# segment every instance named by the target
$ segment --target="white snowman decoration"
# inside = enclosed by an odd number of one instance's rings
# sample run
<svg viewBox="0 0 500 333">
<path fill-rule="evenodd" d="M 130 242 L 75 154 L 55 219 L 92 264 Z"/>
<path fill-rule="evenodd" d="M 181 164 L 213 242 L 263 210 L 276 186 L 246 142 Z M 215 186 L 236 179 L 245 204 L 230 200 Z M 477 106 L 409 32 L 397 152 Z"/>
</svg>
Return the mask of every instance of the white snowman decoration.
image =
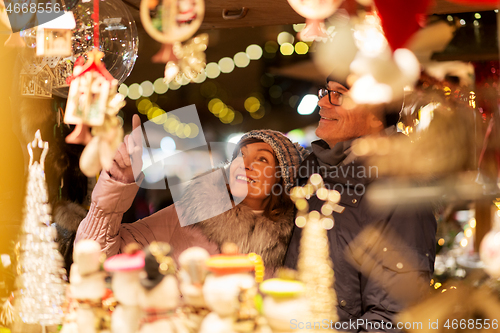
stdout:
<svg viewBox="0 0 500 333">
<path fill-rule="evenodd" d="M 107 259 L 104 264 L 104 269 L 112 274 L 112 288 L 114 296 L 119 304 L 115 309 L 111 318 L 111 327 L 112 333 L 135 333 L 139 331 L 139 326 L 141 315 L 142 314 L 138 303 L 139 294 L 141 290 L 140 279 L 140 274 L 144 267 L 144 252 L 140 250 L 139 244 L 131 243 L 125 249 L 125 253 L 116 255 Z"/>
<path fill-rule="evenodd" d="M 102 307 L 102 298 L 105 294 L 106 290 L 105 283 L 105 273 L 101 268 L 103 260 L 100 244 L 92 240 L 83 240 L 75 244 L 73 256 L 74 262 L 71 267 L 70 272 L 70 292 L 72 297 L 78 301 L 77 318 L 78 333 L 96 333 L 100 331 L 100 321 L 99 314 Z"/>
<path fill-rule="evenodd" d="M 140 333 L 189 333 L 182 321 L 176 313 L 176 309 L 180 304 L 180 294 L 177 279 L 175 275 L 176 268 L 174 260 L 171 256 L 172 250 L 169 244 L 160 242 L 152 242 L 145 251 L 145 272 L 142 273 L 140 280 L 142 287 L 139 296 L 139 305 L 144 313 L 141 322 Z"/>
<path fill-rule="evenodd" d="M 496 229 L 493 229 L 485 235 L 481 243 L 480 248 L 480 257 L 484 265 L 484 269 L 492 278 L 499 279 L 500 277 L 500 230 Z"/>
<path fill-rule="evenodd" d="M 182 308 L 183 320 L 185 325 L 191 333 L 198 333 L 202 321 L 210 311 L 207 307 L 203 294 L 203 285 L 208 272 L 205 264 L 210 255 L 205 249 L 198 247 L 191 247 L 181 253 L 179 257 L 180 271 L 179 269 L 180 289 L 184 303 Z"/>
<path fill-rule="evenodd" d="M 266 295 L 263 302 L 263 311 L 266 319 L 273 332 L 290 332 L 294 331 L 291 326 L 292 320 L 296 320 L 297 322 L 304 321 L 300 318 L 306 318 L 309 311 L 307 299 L 304 296 L 305 287 L 303 283 L 295 280 L 284 278 L 275 278 L 264 281 L 260 286 L 260 291 Z"/>
<path fill-rule="evenodd" d="M 201 325 L 199 333 L 228 333 L 253 332 L 258 314 L 254 302 L 254 298 L 257 292 L 257 289 L 254 277 L 249 273 L 254 270 L 254 264 L 247 255 L 238 254 L 238 249 L 236 245 L 232 244 L 224 244 L 221 255 L 216 255 L 209 258 L 206 263 L 207 267 L 213 274 L 206 277 L 203 289 L 203 293 L 207 306 L 213 311 L 206 316 Z"/>
</svg>

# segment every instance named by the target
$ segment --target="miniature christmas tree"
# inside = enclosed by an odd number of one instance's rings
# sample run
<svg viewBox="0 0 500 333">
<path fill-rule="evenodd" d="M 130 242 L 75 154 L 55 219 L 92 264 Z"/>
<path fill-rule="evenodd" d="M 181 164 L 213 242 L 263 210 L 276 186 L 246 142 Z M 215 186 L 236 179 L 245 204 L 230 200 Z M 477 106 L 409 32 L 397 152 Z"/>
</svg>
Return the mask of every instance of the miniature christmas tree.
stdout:
<svg viewBox="0 0 500 333">
<path fill-rule="evenodd" d="M 334 222 L 331 215 L 333 211 L 340 213 L 345 209 L 338 205 L 340 194 L 336 191 L 326 189 L 323 185 L 323 180 L 319 174 L 315 174 L 310 177 L 308 184 L 303 187 L 297 187 L 292 190 L 291 197 L 298 210 L 296 225 L 303 228 L 300 245 L 300 252 L 298 262 L 299 279 L 304 282 L 312 318 L 307 319 L 311 322 L 321 322 L 325 319 L 336 322 L 338 318 L 336 307 L 337 303 L 334 287 L 334 276 L 333 265 L 329 255 L 329 246 L 327 234 L 327 229 L 333 228 Z M 316 211 L 309 212 L 309 206 L 307 201 L 314 193 L 321 200 L 326 201 L 320 212 Z"/>
<path fill-rule="evenodd" d="M 48 195 L 44 170 L 44 162 L 48 149 L 48 143 L 41 140 L 40 131 L 36 131 L 34 142 L 27 145 L 30 156 L 29 171 L 24 211 L 24 218 L 22 228 L 22 234 L 16 246 L 16 253 L 18 257 L 17 271 L 18 275 L 17 282 L 18 291 L 15 298 L 15 309 L 24 323 L 46 326 L 62 323 L 62 312 L 61 305 L 64 299 L 65 284 L 64 279 L 65 274 L 63 259 L 58 250 L 57 242 L 55 242 L 56 232 L 55 228 L 51 226 L 51 210 L 48 201 Z M 39 162 L 34 160 L 33 151 L 36 146 L 43 149 Z"/>
</svg>

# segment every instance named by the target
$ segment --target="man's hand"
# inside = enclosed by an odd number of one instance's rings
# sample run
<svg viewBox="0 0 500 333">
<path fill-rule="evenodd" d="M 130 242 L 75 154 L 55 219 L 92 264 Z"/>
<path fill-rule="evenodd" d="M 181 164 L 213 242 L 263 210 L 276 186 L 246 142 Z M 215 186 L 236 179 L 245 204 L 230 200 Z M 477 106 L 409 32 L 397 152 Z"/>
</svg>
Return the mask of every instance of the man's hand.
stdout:
<svg viewBox="0 0 500 333">
<path fill-rule="evenodd" d="M 112 166 L 108 172 L 111 178 L 115 180 L 126 184 L 135 182 L 141 172 L 142 166 L 142 146 L 140 120 L 139 115 L 134 115 L 132 120 L 133 128 L 132 133 L 125 136 L 124 141 L 119 147 L 115 154 Z"/>
</svg>

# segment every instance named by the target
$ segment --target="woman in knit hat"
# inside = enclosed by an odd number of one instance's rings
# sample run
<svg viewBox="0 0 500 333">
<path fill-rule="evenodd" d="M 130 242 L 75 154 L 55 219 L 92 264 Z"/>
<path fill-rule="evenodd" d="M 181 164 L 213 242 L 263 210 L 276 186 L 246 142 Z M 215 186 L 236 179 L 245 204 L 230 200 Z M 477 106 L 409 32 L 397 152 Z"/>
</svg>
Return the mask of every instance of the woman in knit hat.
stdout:
<svg viewBox="0 0 500 333">
<path fill-rule="evenodd" d="M 128 150 L 124 143 L 115 156 L 114 166 L 108 171 L 103 171 L 92 195 L 92 203 L 88 214 L 79 227 L 75 241 L 88 238 L 98 241 L 108 257 L 121 252 L 128 243 L 137 242 L 144 247 L 153 241 L 169 242 L 173 249 L 173 256 L 176 261 L 181 252 L 190 247 L 197 246 L 203 247 L 211 254 L 219 253 L 223 243 L 232 242 L 237 244 L 241 253 L 254 252 L 262 256 L 268 277 L 277 267 L 282 266 L 294 223 L 293 205 L 288 195 L 290 189 L 294 183 L 294 172 L 306 156 L 307 152 L 297 144 L 293 143 L 280 132 L 269 130 L 255 130 L 247 133 L 240 139 L 231 163 L 216 170 L 212 170 L 193 179 L 186 188 L 181 199 L 174 204 L 132 224 L 121 224 L 122 215 L 131 205 L 138 188 L 134 180 L 130 159 L 127 152 L 134 150 L 130 146 L 132 141 L 128 139 Z M 134 129 L 140 125 L 138 118 L 134 117 Z"/>
</svg>

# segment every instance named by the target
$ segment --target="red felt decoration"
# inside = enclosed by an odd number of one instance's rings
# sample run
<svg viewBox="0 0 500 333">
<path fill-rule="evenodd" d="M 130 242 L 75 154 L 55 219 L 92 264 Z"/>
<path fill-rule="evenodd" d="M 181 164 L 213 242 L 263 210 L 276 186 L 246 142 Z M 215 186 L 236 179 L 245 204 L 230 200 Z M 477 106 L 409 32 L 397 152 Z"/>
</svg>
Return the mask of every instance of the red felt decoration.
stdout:
<svg viewBox="0 0 500 333">
<path fill-rule="evenodd" d="M 376 6 L 381 20 L 381 24 L 388 42 L 392 50 L 395 50 L 404 46 L 413 34 L 418 31 L 426 14 L 428 8 L 432 0 L 414 0 L 410 1 L 392 0 L 374 0 Z"/>
</svg>

